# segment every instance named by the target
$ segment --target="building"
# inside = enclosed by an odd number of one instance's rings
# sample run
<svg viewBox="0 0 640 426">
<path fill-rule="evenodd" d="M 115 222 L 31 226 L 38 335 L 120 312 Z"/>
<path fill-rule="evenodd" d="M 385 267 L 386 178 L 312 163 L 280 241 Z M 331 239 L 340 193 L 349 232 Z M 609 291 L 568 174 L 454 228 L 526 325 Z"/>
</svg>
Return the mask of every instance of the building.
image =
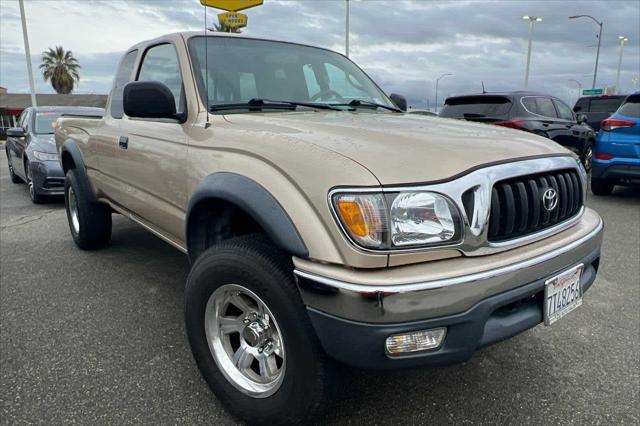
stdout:
<svg viewBox="0 0 640 426">
<path fill-rule="evenodd" d="M 31 106 L 31 101 L 30 94 L 19 93 L 8 93 L 6 88 L 0 86 L 0 138 L 4 138 L 5 129 L 16 125 L 18 118 L 24 109 Z M 97 107 L 104 108 L 107 100 L 107 95 L 85 94 L 36 94 L 36 99 L 39 106 L 76 106 Z"/>
</svg>

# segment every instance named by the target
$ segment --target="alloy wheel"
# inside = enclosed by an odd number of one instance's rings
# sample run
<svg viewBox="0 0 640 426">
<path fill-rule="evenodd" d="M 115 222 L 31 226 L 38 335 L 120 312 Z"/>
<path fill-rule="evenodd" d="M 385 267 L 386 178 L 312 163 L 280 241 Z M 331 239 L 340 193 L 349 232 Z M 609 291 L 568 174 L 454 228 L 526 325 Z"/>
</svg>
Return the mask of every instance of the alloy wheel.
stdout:
<svg viewBox="0 0 640 426">
<path fill-rule="evenodd" d="M 77 234 L 80 232 L 80 227 L 78 211 L 77 200 L 72 186 L 68 187 L 67 195 L 69 214 L 74 233 Z"/>
<path fill-rule="evenodd" d="M 281 331 L 276 319 L 263 300 L 247 288 L 236 284 L 228 284 L 220 287 L 213 292 L 208 300 L 205 312 L 205 331 L 210 351 L 219 369 L 230 383 L 243 393 L 256 398 L 265 398 L 275 393 L 282 383 L 286 365 L 285 349 Z"/>
</svg>

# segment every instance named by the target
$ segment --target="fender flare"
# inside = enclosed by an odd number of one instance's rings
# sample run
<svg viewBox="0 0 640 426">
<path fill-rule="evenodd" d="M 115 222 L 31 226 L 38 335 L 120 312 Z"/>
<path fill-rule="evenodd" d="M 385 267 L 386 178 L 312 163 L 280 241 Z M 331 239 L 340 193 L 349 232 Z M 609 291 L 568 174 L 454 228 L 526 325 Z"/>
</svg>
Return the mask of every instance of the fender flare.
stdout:
<svg viewBox="0 0 640 426">
<path fill-rule="evenodd" d="M 77 178 L 83 180 L 86 188 L 92 188 L 87 173 L 85 164 L 80 150 L 75 141 L 68 139 L 62 145 L 60 151 L 60 162 L 64 173 L 66 174 L 70 168 L 65 166 L 63 159 L 64 155 L 66 154 L 70 155 L 75 165 L 75 169 L 77 170 Z M 95 194 L 90 190 L 91 201 L 95 201 Z"/>
<path fill-rule="evenodd" d="M 265 231 L 269 238 L 280 248 L 290 254 L 304 258 L 308 257 L 308 250 L 291 219 L 284 209 L 271 193 L 256 182 L 244 176 L 229 172 L 218 172 L 207 176 L 197 187 L 189 200 L 185 232 L 188 246 L 191 239 L 189 235 L 193 209 L 201 202 L 207 200 L 222 200 L 235 205 L 254 219 Z"/>
</svg>

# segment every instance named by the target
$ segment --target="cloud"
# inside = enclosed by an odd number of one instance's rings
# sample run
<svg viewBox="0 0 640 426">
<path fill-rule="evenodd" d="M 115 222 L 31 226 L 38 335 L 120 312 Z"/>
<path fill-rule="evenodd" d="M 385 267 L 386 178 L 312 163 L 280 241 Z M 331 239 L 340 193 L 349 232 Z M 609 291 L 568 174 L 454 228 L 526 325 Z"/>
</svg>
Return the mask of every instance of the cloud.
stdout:
<svg viewBox="0 0 640 426">
<path fill-rule="evenodd" d="M 481 91 L 482 81 L 488 90 L 517 90 L 522 88 L 527 47 L 528 24 L 520 18 L 525 14 L 543 16 L 543 21 L 535 24 L 529 88 L 533 90 L 554 94 L 572 103 L 577 96 L 577 86 L 568 79 L 578 79 L 585 88 L 591 86 L 598 26 L 588 19 L 568 20 L 568 15 L 589 14 L 604 20 L 598 86 L 613 85 L 618 63 L 618 34 L 625 34 L 629 39 L 625 47 L 621 79 L 621 87 L 631 91 L 640 69 L 640 3 L 636 0 L 573 2 L 548 0 L 542 1 L 461 1 L 441 2 L 422 0 L 351 0 L 351 57 L 388 92 L 407 94 L 410 104 L 418 106 L 433 105 L 435 100 L 435 78 L 444 73 L 455 74 L 440 81 L 439 100 L 449 95 Z M 25 0 L 34 68 L 39 64 L 40 52 L 51 46 L 60 45 L 72 50 L 82 65 L 80 92 L 106 93 L 110 89 L 113 72 L 122 52 L 134 43 L 170 32 L 203 28 L 203 10 L 198 0 L 70 1 Z M 341 0 L 265 0 L 265 5 L 245 11 L 249 18 L 248 35 L 306 43 L 344 51 L 345 2 Z M 17 1 L 0 0 L 0 84 L 13 92 L 26 91 L 28 87 Z M 38 91 L 52 91 L 37 75 Z M 209 21 L 214 23 L 216 11 L 209 10 Z"/>
</svg>

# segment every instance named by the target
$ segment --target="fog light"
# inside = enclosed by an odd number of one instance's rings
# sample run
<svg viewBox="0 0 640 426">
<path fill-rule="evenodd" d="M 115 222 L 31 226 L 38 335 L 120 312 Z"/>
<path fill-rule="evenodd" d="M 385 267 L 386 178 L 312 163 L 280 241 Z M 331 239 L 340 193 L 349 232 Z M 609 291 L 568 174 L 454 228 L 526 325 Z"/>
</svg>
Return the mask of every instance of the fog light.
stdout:
<svg viewBox="0 0 640 426">
<path fill-rule="evenodd" d="M 395 335 L 391 336 L 386 339 L 386 350 L 389 355 L 395 356 L 436 349 L 440 347 L 443 340 L 446 334 L 446 328 L 435 329 L 416 331 L 405 334 Z"/>
</svg>

